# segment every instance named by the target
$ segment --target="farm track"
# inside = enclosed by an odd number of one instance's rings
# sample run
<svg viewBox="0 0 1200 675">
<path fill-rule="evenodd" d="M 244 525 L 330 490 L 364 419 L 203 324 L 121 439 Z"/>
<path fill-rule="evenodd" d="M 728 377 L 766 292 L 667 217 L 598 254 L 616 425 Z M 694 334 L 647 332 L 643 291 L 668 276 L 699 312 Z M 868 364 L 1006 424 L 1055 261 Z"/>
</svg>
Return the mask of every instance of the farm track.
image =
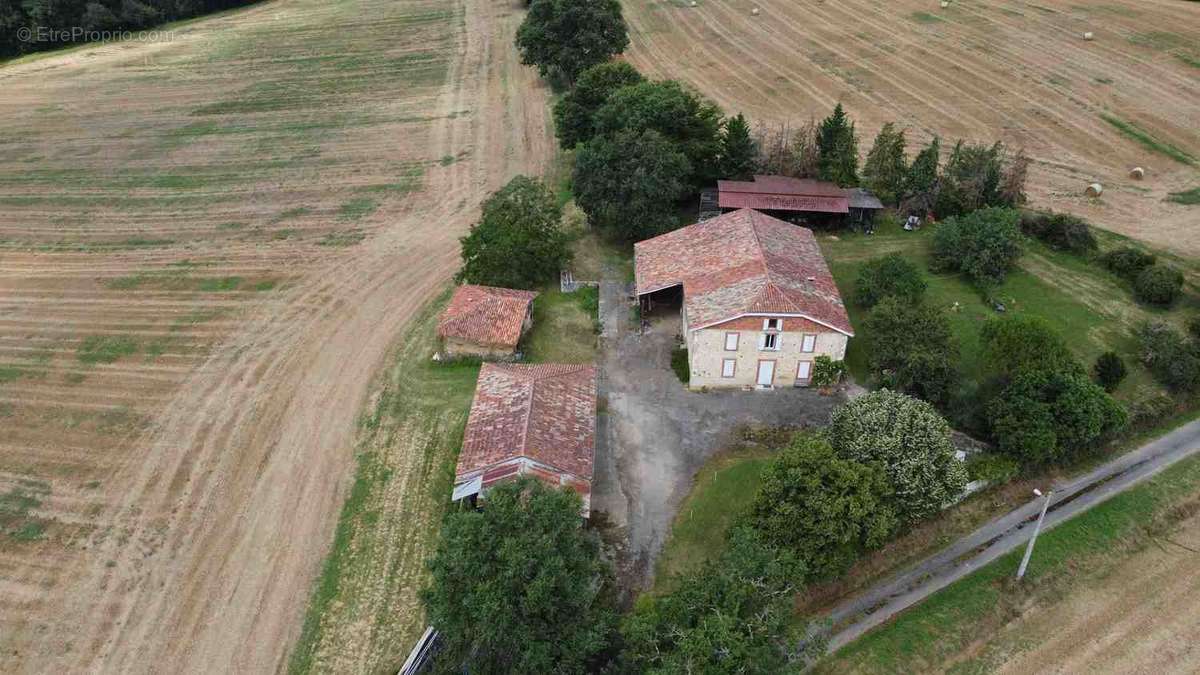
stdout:
<svg viewBox="0 0 1200 675">
<path fill-rule="evenodd" d="M 346 0 L 332 4 L 303 1 L 269 4 L 185 25 L 172 43 L 99 45 L 0 68 L 2 155 L 0 170 L 0 365 L 16 375 L 0 384 L 0 492 L 35 491 L 39 498 L 29 515 L 47 528 L 37 542 L 0 541 L 0 670 L 24 672 L 257 672 L 279 670 L 298 630 L 313 578 L 328 545 L 352 460 L 356 417 L 388 348 L 417 310 L 445 284 L 456 266 L 457 244 L 485 194 L 516 173 L 541 173 L 553 153 L 543 90 L 511 52 L 514 3 Z M 135 346 L 111 362 L 84 360 L 85 337 L 122 338 Z M 323 242 L 348 233 L 356 239 L 330 246 Z M 145 96 L 127 95 L 141 81 Z"/>
<path fill-rule="evenodd" d="M 624 1 L 625 12 L 632 32 L 628 59 L 650 76 L 684 79 L 732 113 L 743 112 L 756 124 L 797 126 L 811 117 L 821 118 L 840 100 L 859 124 L 860 151 L 865 155 L 878 128 L 890 120 L 909 130 L 910 153 L 934 135 L 942 136 L 944 154 L 956 138 L 982 143 L 1000 139 L 1011 147 L 1024 147 L 1034 160 L 1028 184 L 1032 205 L 1077 213 L 1106 228 L 1190 255 L 1200 254 L 1196 209 L 1163 201 L 1168 193 L 1200 184 L 1200 167 L 1189 167 L 1140 147 L 1101 119 L 1102 112 L 1142 126 L 1159 139 L 1200 157 L 1200 73 L 1179 56 L 1200 57 L 1200 6 L 1166 0 L 1138 4 L 1127 0 L 1090 7 L 1061 0 L 1034 3 L 1017 0 L 956 1 L 942 11 L 935 2 L 848 0 L 844 2 L 773 0 L 701 0 L 696 8 L 681 2 Z M 1085 199 L 1082 188 L 1096 180 L 1106 185 L 1103 199 Z M 1126 175 L 1133 165 L 1147 168 L 1148 179 L 1136 182 Z M 1085 30 L 1096 33 L 1094 42 L 1081 39 Z"/>
</svg>

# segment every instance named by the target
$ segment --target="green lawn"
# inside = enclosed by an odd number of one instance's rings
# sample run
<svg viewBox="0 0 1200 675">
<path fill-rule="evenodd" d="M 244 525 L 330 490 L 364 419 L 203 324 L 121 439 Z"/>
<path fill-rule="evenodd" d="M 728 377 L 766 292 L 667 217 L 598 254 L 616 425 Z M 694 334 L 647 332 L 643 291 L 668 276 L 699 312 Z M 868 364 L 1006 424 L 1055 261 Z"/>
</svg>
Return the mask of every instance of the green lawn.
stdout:
<svg viewBox="0 0 1200 675">
<path fill-rule="evenodd" d="M 599 327 L 598 310 L 598 288 L 585 286 L 574 293 L 562 293 L 556 283 L 542 289 L 533 306 L 533 326 L 524 338 L 521 349 L 527 361 L 547 363 L 593 363 L 596 358 Z"/>
<path fill-rule="evenodd" d="M 692 570 L 724 551 L 728 531 L 737 516 L 744 512 L 752 501 L 760 484 L 762 471 L 769 461 L 770 451 L 759 449 L 735 448 L 718 454 L 704 465 L 695 477 L 692 490 L 682 505 L 673 524 L 671 534 L 656 564 L 655 583 L 652 593 L 661 594 L 671 590 L 675 576 Z"/>
<path fill-rule="evenodd" d="M 978 640 L 997 642 L 1004 639 L 1003 627 L 1035 603 L 1052 601 L 1150 541 L 1147 532 L 1168 527 L 1192 510 L 1177 508 L 1186 501 L 1194 505 L 1200 486 L 1200 457 L 1194 457 L 1046 532 L 1040 537 L 1024 583 L 1018 585 L 1011 580 L 1024 549 L 1020 548 L 944 589 L 817 664 L 816 673 L 880 673 L 941 671 L 953 664 L 955 672 L 984 672 L 991 669 L 987 663 L 954 663 L 965 647 Z"/>
<path fill-rule="evenodd" d="M 1129 284 L 1088 260 L 1053 250 L 1031 239 L 1017 268 L 993 294 L 1005 304 L 1007 315 L 1031 315 L 1043 318 L 1059 331 L 1081 362 L 1089 366 L 1103 351 L 1114 350 L 1126 359 L 1131 374 L 1116 393 L 1119 398 L 1130 399 L 1143 389 L 1156 387 L 1147 371 L 1134 365 L 1136 346 L 1132 333 L 1141 321 L 1162 317 L 1181 322 L 1197 301 L 1192 296 L 1170 311 L 1140 305 L 1134 300 Z M 958 274 L 934 274 L 928 270 L 928 251 L 934 226 L 907 233 L 899 225 L 885 224 L 871 237 L 847 232 L 818 239 L 846 303 L 857 336 L 849 344 L 846 360 L 849 370 L 860 383 L 869 383 L 868 357 L 869 337 L 865 331 L 865 319 L 869 311 L 853 302 L 853 288 L 860 268 L 867 260 L 896 251 L 913 260 L 923 272 L 928 285 L 927 301 L 945 309 L 961 351 L 961 369 L 965 378 L 977 380 L 981 375 L 979 330 L 985 320 L 999 314 L 984 302 L 981 293 Z M 1194 268 L 1180 265 L 1187 272 L 1195 274 Z"/>
</svg>

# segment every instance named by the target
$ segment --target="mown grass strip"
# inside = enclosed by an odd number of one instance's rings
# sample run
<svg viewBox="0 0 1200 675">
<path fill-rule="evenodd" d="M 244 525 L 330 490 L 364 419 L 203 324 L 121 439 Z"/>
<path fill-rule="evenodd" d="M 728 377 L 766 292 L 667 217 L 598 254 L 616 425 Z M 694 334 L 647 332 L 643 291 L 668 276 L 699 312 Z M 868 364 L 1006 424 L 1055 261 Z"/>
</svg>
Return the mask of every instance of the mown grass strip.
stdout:
<svg viewBox="0 0 1200 675">
<path fill-rule="evenodd" d="M 1196 167 L 1198 161 L 1195 156 L 1169 142 L 1161 141 L 1139 126 L 1111 115 L 1102 113 L 1101 117 L 1124 135 L 1138 143 L 1148 150 L 1164 155 L 1184 164 Z"/>
<path fill-rule="evenodd" d="M 1200 186 L 1189 190 L 1177 192 L 1173 192 L 1169 194 L 1167 200 L 1171 202 L 1187 205 L 1195 205 L 1200 204 Z"/>
</svg>

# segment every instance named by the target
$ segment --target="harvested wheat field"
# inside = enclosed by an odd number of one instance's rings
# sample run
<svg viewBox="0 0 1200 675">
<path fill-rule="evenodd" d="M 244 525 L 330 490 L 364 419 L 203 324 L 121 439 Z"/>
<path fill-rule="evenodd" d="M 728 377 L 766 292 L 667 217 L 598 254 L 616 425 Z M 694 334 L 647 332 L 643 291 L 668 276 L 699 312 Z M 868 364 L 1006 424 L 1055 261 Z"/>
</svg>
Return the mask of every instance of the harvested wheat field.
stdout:
<svg viewBox="0 0 1200 675">
<path fill-rule="evenodd" d="M 650 76 L 682 78 L 718 102 L 729 113 L 744 112 L 753 123 L 798 125 L 811 117 L 823 117 L 840 100 L 858 123 L 863 156 L 880 126 L 890 120 L 909 130 L 910 153 L 935 134 L 950 142 L 958 138 L 1025 148 L 1034 160 L 1028 185 L 1032 205 L 1074 212 L 1103 227 L 1185 253 L 1200 254 L 1200 209 L 1166 201 L 1169 194 L 1200 186 L 1200 4 L 1178 0 L 1083 2 L 1076 0 L 954 0 L 942 9 L 938 0 L 882 2 L 858 0 L 697 0 L 624 0 L 632 41 L 627 57 Z M 1095 200 L 1083 194 L 1092 181 L 1104 184 L 1103 196 Z M 1127 175 L 1135 165 L 1146 168 L 1145 180 L 1134 180 Z"/>
<path fill-rule="evenodd" d="M 414 314 L 444 286 L 457 266 L 457 243 L 487 193 L 518 172 L 541 173 L 553 152 L 544 90 L 516 60 L 510 40 L 521 5 L 463 0 L 291 0 L 178 25 L 171 41 L 85 46 L 0 66 L 0 395 L 0 672 L 259 672 L 281 670 L 295 640 L 352 473 L 356 424 L 377 369 Z"/>
</svg>

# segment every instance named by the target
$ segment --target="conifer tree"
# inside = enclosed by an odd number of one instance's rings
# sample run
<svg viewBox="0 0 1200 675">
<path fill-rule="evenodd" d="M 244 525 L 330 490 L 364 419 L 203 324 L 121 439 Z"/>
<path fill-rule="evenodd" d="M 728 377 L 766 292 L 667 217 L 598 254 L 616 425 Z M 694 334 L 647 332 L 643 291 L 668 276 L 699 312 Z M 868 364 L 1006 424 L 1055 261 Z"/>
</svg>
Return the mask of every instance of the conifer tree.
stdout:
<svg viewBox="0 0 1200 675">
<path fill-rule="evenodd" d="M 940 140 L 935 136 L 928 146 L 919 152 L 907 172 L 903 200 L 903 210 L 922 215 L 932 210 L 939 188 L 939 176 L 938 169 L 940 157 Z"/>
<path fill-rule="evenodd" d="M 721 142 L 721 177 L 728 179 L 743 180 L 749 179 L 753 175 L 757 151 L 747 121 L 741 113 L 725 121 Z"/>
<path fill-rule="evenodd" d="M 869 189 L 885 204 L 896 206 L 904 191 L 907 169 L 905 154 L 906 142 L 904 132 L 896 130 L 892 122 L 884 125 L 877 136 L 863 166 L 863 184 Z"/>
<path fill-rule="evenodd" d="M 823 120 L 820 126 L 818 137 L 818 147 L 820 152 L 819 167 L 819 177 L 823 180 L 832 181 L 843 187 L 850 187 L 858 185 L 857 166 L 857 141 L 854 123 L 849 119 L 839 102 L 831 115 Z"/>
</svg>

